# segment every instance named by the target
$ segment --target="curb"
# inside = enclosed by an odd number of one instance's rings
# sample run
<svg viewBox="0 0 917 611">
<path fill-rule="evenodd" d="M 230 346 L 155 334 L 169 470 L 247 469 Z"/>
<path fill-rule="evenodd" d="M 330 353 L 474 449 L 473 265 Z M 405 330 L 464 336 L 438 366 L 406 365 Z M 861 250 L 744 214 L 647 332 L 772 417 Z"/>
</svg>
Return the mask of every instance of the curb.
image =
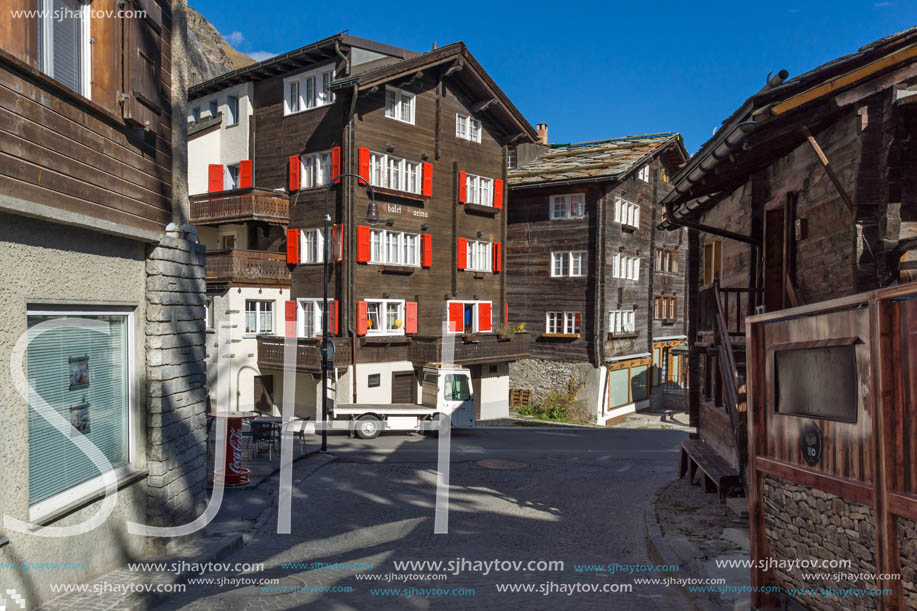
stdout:
<svg viewBox="0 0 917 611">
<path fill-rule="evenodd" d="M 683 558 L 667 541 L 658 522 L 655 509 L 659 496 L 658 492 L 644 510 L 644 518 L 648 555 L 650 560 L 656 564 L 675 565 L 681 568 L 686 567 L 692 558 Z M 691 608 L 696 611 L 713 611 L 718 608 L 713 601 L 699 593 L 693 593 L 683 586 L 675 586 L 685 599 Z"/>
</svg>

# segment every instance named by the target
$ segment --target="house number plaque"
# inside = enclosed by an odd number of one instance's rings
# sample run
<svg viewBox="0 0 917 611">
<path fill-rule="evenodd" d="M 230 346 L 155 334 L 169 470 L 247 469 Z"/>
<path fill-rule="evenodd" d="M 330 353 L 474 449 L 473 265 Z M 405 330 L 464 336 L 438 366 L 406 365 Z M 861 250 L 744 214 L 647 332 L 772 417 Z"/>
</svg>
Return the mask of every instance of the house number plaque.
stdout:
<svg viewBox="0 0 917 611">
<path fill-rule="evenodd" d="M 806 462 L 809 466 L 815 466 L 821 461 L 823 447 L 821 431 L 815 426 L 810 424 L 804 428 L 800 436 L 801 451 Z"/>
</svg>

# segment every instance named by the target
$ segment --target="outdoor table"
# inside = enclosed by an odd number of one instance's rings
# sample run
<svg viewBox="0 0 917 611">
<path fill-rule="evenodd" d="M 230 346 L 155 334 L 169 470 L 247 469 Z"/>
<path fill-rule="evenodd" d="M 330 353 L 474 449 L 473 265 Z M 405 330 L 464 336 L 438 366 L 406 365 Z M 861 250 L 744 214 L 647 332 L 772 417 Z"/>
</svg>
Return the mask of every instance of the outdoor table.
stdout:
<svg viewBox="0 0 917 611">
<path fill-rule="evenodd" d="M 226 455 L 224 465 L 214 466 L 214 482 L 218 481 L 225 476 L 224 483 L 225 487 L 237 487 L 249 484 L 249 469 L 242 467 L 242 427 L 243 419 L 248 419 L 252 417 L 251 412 L 235 411 L 211 412 L 209 416 L 215 418 L 225 418 L 227 422 Z"/>
</svg>

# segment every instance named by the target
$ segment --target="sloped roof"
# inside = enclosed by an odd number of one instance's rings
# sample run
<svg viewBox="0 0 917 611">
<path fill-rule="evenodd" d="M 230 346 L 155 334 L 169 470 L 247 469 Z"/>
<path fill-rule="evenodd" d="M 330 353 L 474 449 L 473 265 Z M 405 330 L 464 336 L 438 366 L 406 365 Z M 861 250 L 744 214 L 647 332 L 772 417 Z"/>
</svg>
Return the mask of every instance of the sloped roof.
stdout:
<svg viewBox="0 0 917 611">
<path fill-rule="evenodd" d="M 674 142 L 684 151 L 679 133 L 664 132 L 662 133 L 623 137 L 597 141 L 572 144 L 553 144 L 550 149 L 540 156 L 520 167 L 508 171 L 508 182 L 512 186 L 608 178 L 612 179 L 622 176 L 643 163 L 646 159 Z"/>
</svg>

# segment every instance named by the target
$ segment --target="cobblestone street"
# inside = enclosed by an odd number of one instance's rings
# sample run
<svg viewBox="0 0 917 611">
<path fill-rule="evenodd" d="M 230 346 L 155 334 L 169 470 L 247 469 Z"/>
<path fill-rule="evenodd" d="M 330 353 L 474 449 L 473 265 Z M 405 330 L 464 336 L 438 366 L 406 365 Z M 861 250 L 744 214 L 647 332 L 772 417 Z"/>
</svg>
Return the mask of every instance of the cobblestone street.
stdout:
<svg viewBox="0 0 917 611">
<path fill-rule="evenodd" d="M 391 435 L 368 442 L 332 436 L 328 446 L 339 459 L 294 485 L 291 535 L 276 535 L 276 507 L 268 510 L 249 543 L 224 562 L 264 563 L 264 571 L 250 574 L 213 574 L 206 577 L 277 578 L 279 586 L 299 590 L 292 592 L 265 592 L 261 586 L 224 587 L 189 584 L 185 594 L 166 600 L 157 609 L 567 609 L 672 609 L 689 607 L 677 588 L 634 584 L 634 578 L 666 576 L 641 572 L 631 574 L 579 569 L 573 565 L 643 564 L 648 562 L 642 511 L 657 489 L 675 476 L 678 444 L 685 434 L 676 431 L 567 429 L 523 430 L 492 430 L 458 431 L 452 438 L 449 534 L 434 534 L 436 439 Z M 395 561 L 448 561 L 461 559 L 474 561 L 563 561 L 563 570 L 460 571 L 395 568 Z M 630 593 L 557 591 L 560 584 L 633 585 Z M 534 584 L 536 593 L 497 592 L 501 584 Z M 361 563 L 362 568 L 310 569 L 314 563 Z M 428 578 L 400 581 L 407 575 L 448 573 L 446 580 Z M 372 591 L 415 588 L 414 596 Z M 436 588 L 450 594 L 425 596 L 415 592 Z M 271 479 L 254 493 L 273 494 Z M 357 575 L 377 576 L 379 581 L 358 580 Z M 546 595 L 538 589 L 553 587 L 555 591 Z M 283 567 L 284 563 L 301 563 L 300 567 Z M 451 593 L 464 588 L 465 595 Z"/>
</svg>

